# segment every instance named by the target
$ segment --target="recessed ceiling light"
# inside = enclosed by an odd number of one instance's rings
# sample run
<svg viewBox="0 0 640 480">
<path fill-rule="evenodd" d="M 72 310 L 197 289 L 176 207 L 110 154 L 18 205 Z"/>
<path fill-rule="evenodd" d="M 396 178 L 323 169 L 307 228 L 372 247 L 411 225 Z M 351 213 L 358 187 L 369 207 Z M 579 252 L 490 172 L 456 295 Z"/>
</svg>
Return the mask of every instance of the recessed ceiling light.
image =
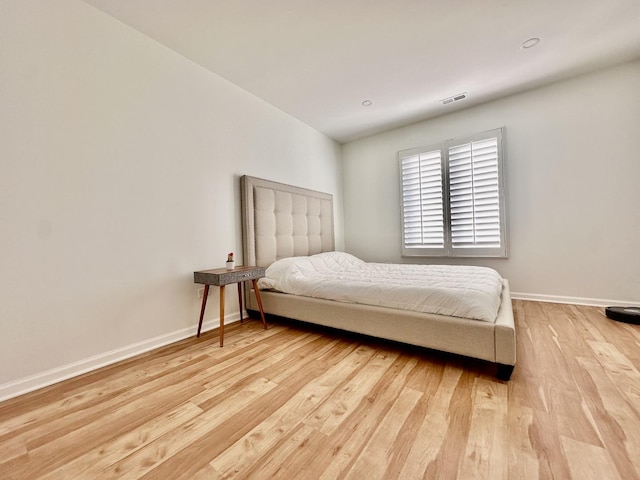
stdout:
<svg viewBox="0 0 640 480">
<path fill-rule="evenodd" d="M 367 107 L 372 105 L 374 103 L 370 100 L 368 99 L 361 102 L 361 105 Z"/>
<path fill-rule="evenodd" d="M 534 37 L 533 37 L 524 41 L 520 46 L 521 49 L 529 49 L 533 47 L 534 47 L 540 43 L 540 38 Z"/>
</svg>

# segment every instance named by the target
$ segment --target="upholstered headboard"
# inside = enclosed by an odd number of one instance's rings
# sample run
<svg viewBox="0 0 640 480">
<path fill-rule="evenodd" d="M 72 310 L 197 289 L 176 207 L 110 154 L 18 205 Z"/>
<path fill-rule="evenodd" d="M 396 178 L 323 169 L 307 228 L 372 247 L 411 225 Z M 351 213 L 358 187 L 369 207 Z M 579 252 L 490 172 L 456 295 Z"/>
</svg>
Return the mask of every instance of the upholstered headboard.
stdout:
<svg viewBox="0 0 640 480">
<path fill-rule="evenodd" d="M 333 209 L 333 195 L 248 176 L 241 177 L 243 242 L 244 265 L 268 266 L 277 259 L 295 256 L 304 256 L 334 250 Z"/>
</svg>

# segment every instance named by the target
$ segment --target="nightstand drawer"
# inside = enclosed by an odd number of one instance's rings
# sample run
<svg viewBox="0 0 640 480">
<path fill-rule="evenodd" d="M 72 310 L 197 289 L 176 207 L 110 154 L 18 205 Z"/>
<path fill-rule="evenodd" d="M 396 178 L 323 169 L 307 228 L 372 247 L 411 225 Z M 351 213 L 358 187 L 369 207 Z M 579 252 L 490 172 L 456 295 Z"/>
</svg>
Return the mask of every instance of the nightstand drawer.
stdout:
<svg viewBox="0 0 640 480">
<path fill-rule="evenodd" d="M 198 271 L 194 272 L 194 283 L 213 285 L 218 286 L 223 285 L 261 278 L 265 276 L 265 267 L 237 267 L 231 270 L 223 269 L 217 269 Z"/>
</svg>

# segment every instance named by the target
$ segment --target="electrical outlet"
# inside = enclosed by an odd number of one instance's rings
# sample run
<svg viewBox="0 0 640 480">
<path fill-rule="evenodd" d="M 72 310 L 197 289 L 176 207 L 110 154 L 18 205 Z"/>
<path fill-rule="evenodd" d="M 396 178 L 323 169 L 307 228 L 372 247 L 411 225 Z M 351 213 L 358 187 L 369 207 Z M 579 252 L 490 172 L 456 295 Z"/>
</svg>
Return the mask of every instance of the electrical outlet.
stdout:
<svg viewBox="0 0 640 480">
<path fill-rule="evenodd" d="M 204 287 L 197 289 L 197 297 L 198 299 L 202 299 L 204 294 Z"/>
</svg>

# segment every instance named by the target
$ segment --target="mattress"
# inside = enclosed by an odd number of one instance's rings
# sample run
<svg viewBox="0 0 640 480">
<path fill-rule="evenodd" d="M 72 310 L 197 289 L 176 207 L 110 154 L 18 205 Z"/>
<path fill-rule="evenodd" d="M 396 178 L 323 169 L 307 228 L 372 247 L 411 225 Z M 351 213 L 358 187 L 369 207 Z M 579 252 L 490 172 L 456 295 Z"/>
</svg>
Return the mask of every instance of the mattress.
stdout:
<svg viewBox="0 0 640 480">
<path fill-rule="evenodd" d="M 349 303 L 376 306 L 469 319 L 493 323 L 496 319 L 500 305 L 503 280 L 495 270 L 486 267 L 441 265 L 390 264 L 365 262 L 352 255 L 342 252 L 324 252 L 316 255 L 284 258 L 273 263 L 266 269 L 266 277 L 259 280 L 259 287 L 285 293 Z"/>
</svg>

